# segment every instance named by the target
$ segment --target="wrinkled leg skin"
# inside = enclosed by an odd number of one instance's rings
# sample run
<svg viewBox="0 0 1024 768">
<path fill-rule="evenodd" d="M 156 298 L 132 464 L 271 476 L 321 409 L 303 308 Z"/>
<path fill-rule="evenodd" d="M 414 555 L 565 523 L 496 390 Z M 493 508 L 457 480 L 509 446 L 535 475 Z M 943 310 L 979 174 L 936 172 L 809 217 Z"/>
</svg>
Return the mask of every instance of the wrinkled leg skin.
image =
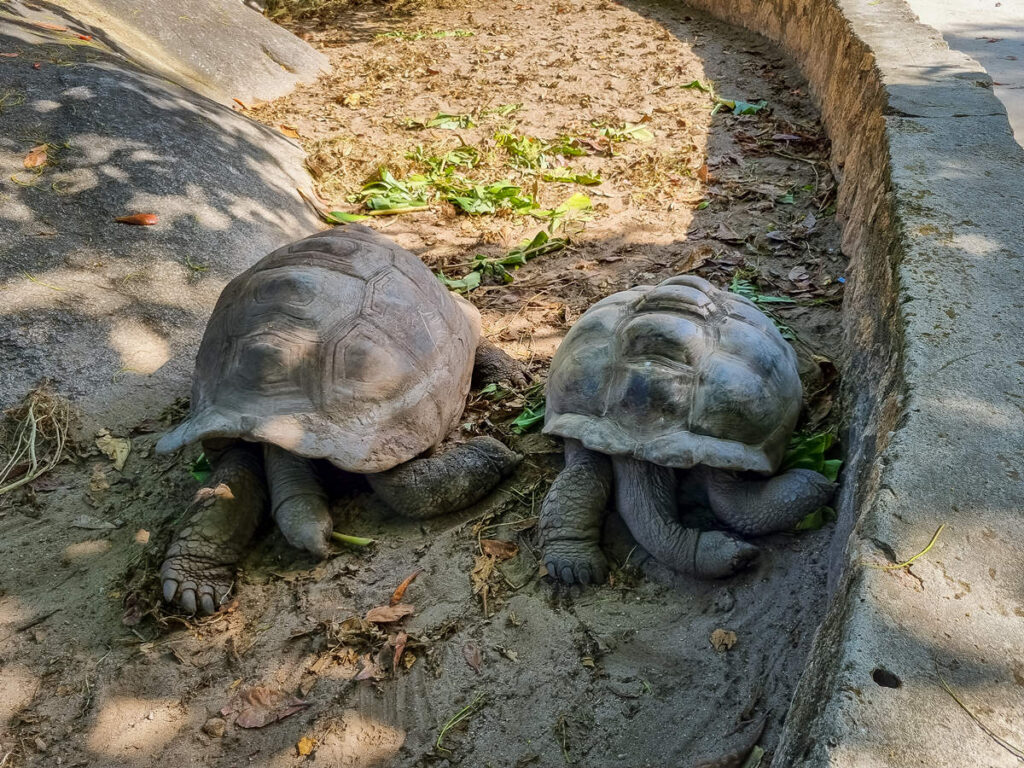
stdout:
<svg viewBox="0 0 1024 768">
<path fill-rule="evenodd" d="M 221 455 L 212 459 L 214 470 L 208 483 L 198 491 L 186 514 L 186 521 L 167 551 L 161 570 L 164 600 L 179 605 L 188 614 L 199 612 L 208 615 L 214 613 L 228 596 L 234 579 L 235 566 L 251 539 L 267 507 L 267 494 L 258 446 L 239 442 L 225 449 Z"/>
<path fill-rule="evenodd" d="M 613 463 L 617 510 L 639 544 L 657 560 L 678 572 L 704 578 L 722 578 L 730 576 L 747 567 L 757 558 L 759 551 L 756 547 L 722 531 L 705 531 L 684 527 L 678 519 L 676 496 L 676 470 L 625 457 L 615 457 Z"/>
<path fill-rule="evenodd" d="M 389 507 L 403 516 L 413 519 L 426 519 L 465 508 L 486 496 L 520 463 L 522 457 L 494 438 L 481 436 L 455 446 L 435 456 L 411 460 L 388 471 L 366 476 L 370 486 Z"/>
<path fill-rule="evenodd" d="M 320 558 L 326 558 L 330 552 L 329 543 L 334 524 L 329 509 L 328 496 L 321 484 L 312 461 L 290 453 L 276 445 L 264 444 L 264 463 L 270 494 L 271 514 L 287 541 L 294 547 L 305 550 Z"/>
<path fill-rule="evenodd" d="M 754 536 L 793 529 L 804 517 L 828 503 L 837 487 L 820 473 L 806 469 L 794 469 L 770 478 L 751 477 L 712 468 L 703 468 L 703 475 L 710 507 L 717 518 L 732 529 L 744 535 Z"/>
<path fill-rule="evenodd" d="M 599 546 L 602 519 L 612 485 L 612 467 L 610 459 L 605 455 L 587 450 L 577 440 L 566 439 L 565 444 L 565 467 L 554 480 L 542 504 L 539 518 L 540 540 L 545 567 L 552 578 L 568 584 L 578 583 L 582 584 L 603 583 L 608 573 L 607 561 Z"/>
<path fill-rule="evenodd" d="M 475 356 L 473 376 L 473 384 L 476 389 L 492 383 L 510 382 L 514 386 L 522 388 L 528 386 L 528 378 L 526 369 L 524 365 L 487 340 L 481 338 Z"/>
</svg>

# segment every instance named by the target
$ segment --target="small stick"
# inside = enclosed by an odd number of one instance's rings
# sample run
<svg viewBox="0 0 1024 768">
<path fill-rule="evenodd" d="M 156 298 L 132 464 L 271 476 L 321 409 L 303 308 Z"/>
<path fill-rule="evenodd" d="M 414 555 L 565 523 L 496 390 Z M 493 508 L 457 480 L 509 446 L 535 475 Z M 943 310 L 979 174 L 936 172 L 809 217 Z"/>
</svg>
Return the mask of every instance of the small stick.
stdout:
<svg viewBox="0 0 1024 768">
<path fill-rule="evenodd" d="M 442 741 L 447 732 L 457 725 L 465 720 L 477 711 L 484 701 L 484 694 L 479 692 L 468 705 L 458 712 L 443 725 L 435 743 L 435 747 L 441 751 L 448 752 L 452 751 L 442 746 Z"/>
<path fill-rule="evenodd" d="M 896 570 L 908 567 L 925 554 L 934 546 L 940 534 L 947 524 L 943 523 L 938 528 L 925 548 L 904 562 L 897 564 L 883 564 L 865 563 L 869 567 L 884 570 Z"/>
<path fill-rule="evenodd" d="M 358 547 L 365 547 L 375 543 L 374 539 L 367 538 L 344 534 L 336 531 L 332 531 L 331 536 L 332 539 L 340 543 Z"/>
</svg>

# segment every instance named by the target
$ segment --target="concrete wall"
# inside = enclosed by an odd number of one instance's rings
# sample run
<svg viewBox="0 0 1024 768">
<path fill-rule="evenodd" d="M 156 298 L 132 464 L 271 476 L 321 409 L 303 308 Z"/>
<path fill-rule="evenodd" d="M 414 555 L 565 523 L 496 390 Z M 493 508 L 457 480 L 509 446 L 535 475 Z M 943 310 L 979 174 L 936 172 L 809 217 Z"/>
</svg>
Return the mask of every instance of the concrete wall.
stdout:
<svg viewBox="0 0 1024 768">
<path fill-rule="evenodd" d="M 949 50 L 938 34 L 918 22 L 901 0 L 691 0 L 689 4 L 776 41 L 803 67 L 833 142 L 833 165 L 840 182 L 839 207 L 850 270 L 844 308 L 848 356 L 844 366 L 848 451 L 834 552 L 829 613 L 819 632 L 772 766 L 880 766 L 1018 766 L 1018 761 L 977 726 L 942 686 L 947 686 L 999 736 L 1021 742 L 1019 713 L 1024 710 L 1024 360 L 1024 152 L 1013 140 L 1003 107 L 991 93 L 991 80 L 973 60 Z M 880 570 L 865 564 L 899 563 L 924 548 L 942 523 L 946 526 L 933 549 L 909 570 Z"/>
</svg>

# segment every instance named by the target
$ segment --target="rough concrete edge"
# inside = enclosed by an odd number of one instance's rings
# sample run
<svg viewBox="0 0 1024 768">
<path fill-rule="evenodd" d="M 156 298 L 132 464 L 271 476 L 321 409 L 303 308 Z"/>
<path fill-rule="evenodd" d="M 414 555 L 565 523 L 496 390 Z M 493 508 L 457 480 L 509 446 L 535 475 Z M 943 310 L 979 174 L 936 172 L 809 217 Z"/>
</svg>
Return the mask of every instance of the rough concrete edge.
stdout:
<svg viewBox="0 0 1024 768">
<path fill-rule="evenodd" d="M 850 418 L 845 437 L 848 452 L 829 585 L 832 599 L 790 709 L 772 766 L 962 766 L 969 757 L 1003 755 L 938 688 L 934 652 L 943 645 L 940 633 L 914 623 L 917 619 L 946 620 L 884 571 L 862 568 L 863 559 L 883 560 L 920 551 L 939 520 L 961 527 L 962 540 L 949 558 L 983 563 L 998 559 L 991 542 L 970 542 L 971 516 L 1020 495 L 1012 480 L 1002 476 L 944 495 L 930 453 L 953 455 L 978 471 L 987 469 L 981 457 L 1006 443 L 1005 435 L 981 432 L 955 451 L 939 448 L 936 425 L 965 430 L 941 411 L 952 392 L 969 397 L 971 384 L 993 380 L 992 367 L 1021 357 L 1021 340 L 995 345 L 928 331 L 940 328 L 928 303 L 941 304 L 966 286 L 966 312 L 958 321 L 974 331 L 994 327 L 993 318 L 1021 315 L 1010 278 L 1001 289 L 992 276 L 1021 258 L 1019 216 L 997 214 L 995 242 L 1004 246 L 982 268 L 981 289 L 971 285 L 968 273 L 955 267 L 964 226 L 946 210 L 921 205 L 936 169 L 951 169 L 954 163 L 935 149 L 963 148 L 964 121 L 989 157 L 962 165 L 993 180 L 991 193 L 977 184 L 964 213 L 1013 208 L 1013 177 L 1024 167 L 1024 153 L 1013 141 L 1003 106 L 991 92 L 991 80 L 974 60 L 950 50 L 936 31 L 922 25 L 901 0 L 688 0 L 688 4 L 774 40 L 802 66 L 833 143 L 833 165 L 840 183 L 838 209 L 844 220 L 843 250 L 850 259 L 849 286 L 843 308 L 847 351 L 844 392 Z M 872 668 L 889 664 L 903 673 L 900 697 L 872 681 Z M 993 414 L 1017 416 L 1009 398 L 1022 396 L 1019 378 L 1001 400 L 997 394 L 986 403 Z M 936 133 L 938 138 L 919 149 L 908 140 L 906 132 Z M 969 350 L 966 360 L 949 356 L 959 345 Z M 942 373 L 954 361 L 960 369 L 954 378 Z M 922 273 L 934 275 L 936 281 L 921 287 Z"/>
</svg>

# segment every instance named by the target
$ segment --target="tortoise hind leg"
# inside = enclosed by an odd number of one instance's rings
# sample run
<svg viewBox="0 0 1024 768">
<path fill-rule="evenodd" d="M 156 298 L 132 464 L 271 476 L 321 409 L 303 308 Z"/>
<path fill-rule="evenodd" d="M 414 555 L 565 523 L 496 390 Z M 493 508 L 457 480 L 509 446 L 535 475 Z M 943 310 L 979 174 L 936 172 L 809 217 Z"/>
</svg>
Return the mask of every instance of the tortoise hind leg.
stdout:
<svg viewBox="0 0 1024 768">
<path fill-rule="evenodd" d="M 481 436 L 451 448 L 435 456 L 411 460 L 390 470 L 366 476 L 373 489 L 387 505 L 404 516 L 415 519 L 425 519 L 466 508 L 485 496 L 518 465 L 523 458 L 494 438 Z"/>
<path fill-rule="evenodd" d="M 684 527 L 677 518 L 675 470 L 626 457 L 616 457 L 613 462 L 617 509 L 636 539 L 655 559 L 679 572 L 706 578 L 722 578 L 740 571 L 756 559 L 759 549 L 722 531 L 703 531 Z"/>
<path fill-rule="evenodd" d="M 255 532 L 268 501 L 260 459 L 253 446 L 241 442 L 232 444 L 218 456 L 211 456 L 214 468 L 209 482 L 197 492 L 187 512 L 186 522 L 168 549 L 160 571 L 165 601 L 176 603 L 190 615 L 198 609 L 205 614 L 212 614 L 227 597 L 234 579 L 234 567 Z"/>
<path fill-rule="evenodd" d="M 607 456 L 587 450 L 577 440 L 565 439 L 566 464 L 552 484 L 542 504 L 539 522 L 541 545 L 545 565 L 550 576 L 565 583 L 602 583 L 607 575 L 607 561 L 599 545 L 602 519 L 612 483 L 611 463 Z"/>
<path fill-rule="evenodd" d="M 264 444 L 264 457 L 268 485 L 270 490 L 272 515 L 285 538 L 294 547 L 305 550 L 321 558 L 327 557 L 333 524 L 328 505 L 328 497 L 321 484 L 311 460 L 290 453 L 276 445 Z"/>
</svg>

